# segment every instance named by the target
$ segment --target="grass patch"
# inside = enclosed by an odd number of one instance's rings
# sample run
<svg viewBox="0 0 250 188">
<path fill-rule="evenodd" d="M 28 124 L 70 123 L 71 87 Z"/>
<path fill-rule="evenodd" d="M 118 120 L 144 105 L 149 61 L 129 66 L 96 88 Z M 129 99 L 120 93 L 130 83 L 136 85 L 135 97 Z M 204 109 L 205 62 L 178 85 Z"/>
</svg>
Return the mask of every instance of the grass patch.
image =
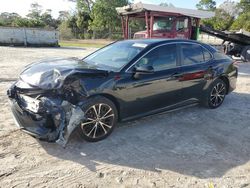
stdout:
<svg viewBox="0 0 250 188">
<path fill-rule="evenodd" d="M 89 48 L 87 47 L 91 48 L 89 47 L 96 48 L 100 48 L 112 42 L 111 40 L 102 39 L 90 40 L 80 40 L 76 39 L 74 40 L 63 40 L 59 41 L 59 45 L 63 47 L 84 47 Z"/>
<path fill-rule="evenodd" d="M 59 42 L 59 45 L 62 47 L 89 47 L 96 48 L 100 48 L 104 46 L 106 45 L 104 44 L 96 44 L 92 43 L 94 44 L 88 43 L 84 43 L 70 42 Z"/>
</svg>

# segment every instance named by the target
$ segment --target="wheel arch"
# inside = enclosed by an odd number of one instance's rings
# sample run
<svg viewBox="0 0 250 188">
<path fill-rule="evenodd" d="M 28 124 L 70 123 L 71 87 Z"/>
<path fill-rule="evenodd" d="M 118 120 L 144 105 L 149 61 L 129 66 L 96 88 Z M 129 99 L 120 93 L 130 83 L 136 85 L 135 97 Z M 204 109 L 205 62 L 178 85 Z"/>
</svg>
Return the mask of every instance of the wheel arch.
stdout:
<svg viewBox="0 0 250 188">
<path fill-rule="evenodd" d="M 226 94 L 228 94 L 230 85 L 228 77 L 226 75 L 222 75 L 218 77 L 220 78 L 218 79 L 220 79 L 225 82 L 226 86 L 227 86 L 227 90 Z"/>
</svg>

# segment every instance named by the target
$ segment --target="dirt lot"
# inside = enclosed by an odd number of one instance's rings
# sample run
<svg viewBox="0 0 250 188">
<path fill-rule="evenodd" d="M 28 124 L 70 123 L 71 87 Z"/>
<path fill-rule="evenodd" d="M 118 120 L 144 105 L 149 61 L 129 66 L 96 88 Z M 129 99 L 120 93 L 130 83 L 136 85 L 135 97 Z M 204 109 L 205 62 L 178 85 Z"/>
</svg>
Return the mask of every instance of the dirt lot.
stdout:
<svg viewBox="0 0 250 188">
<path fill-rule="evenodd" d="M 20 48 L 0 47 L 0 187 L 234 187 L 250 187 L 250 64 L 240 64 L 240 74 L 237 85 L 237 90 L 228 96 L 223 104 L 219 109 L 211 110 L 200 107 L 194 107 L 179 111 L 149 117 L 135 121 L 121 124 L 110 137 L 103 141 L 96 143 L 82 142 L 79 137 L 75 136 L 71 139 L 66 149 L 56 144 L 39 141 L 18 130 L 14 124 L 10 111 L 6 95 L 6 89 L 17 77 L 23 67 L 35 60 L 51 57 L 65 57 L 72 56 L 81 57 L 93 51 L 93 49 L 67 48 Z"/>
</svg>

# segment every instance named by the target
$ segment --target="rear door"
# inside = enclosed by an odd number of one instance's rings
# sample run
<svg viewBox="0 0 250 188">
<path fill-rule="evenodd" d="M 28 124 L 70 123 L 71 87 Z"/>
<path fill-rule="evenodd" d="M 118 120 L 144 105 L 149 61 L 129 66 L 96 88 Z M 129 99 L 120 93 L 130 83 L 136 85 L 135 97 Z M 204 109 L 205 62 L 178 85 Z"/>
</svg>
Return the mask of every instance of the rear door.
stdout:
<svg viewBox="0 0 250 188">
<path fill-rule="evenodd" d="M 211 62 L 212 56 L 210 52 L 202 46 L 200 44 L 194 43 L 180 43 L 179 46 L 181 57 L 181 69 L 180 71 L 182 75 L 179 80 L 182 84 L 183 91 L 183 97 L 186 99 L 195 98 L 199 98 L 202 96 L 203 92 L 206 88 L 206 85 L 208 77 L 211 72 Z"/>
</svg>

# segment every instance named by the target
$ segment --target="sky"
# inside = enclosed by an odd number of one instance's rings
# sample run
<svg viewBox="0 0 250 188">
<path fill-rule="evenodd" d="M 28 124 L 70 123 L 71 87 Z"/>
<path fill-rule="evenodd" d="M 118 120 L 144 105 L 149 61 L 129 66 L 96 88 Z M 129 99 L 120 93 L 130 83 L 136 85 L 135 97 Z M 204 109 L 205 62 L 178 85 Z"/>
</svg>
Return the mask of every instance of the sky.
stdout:
<svg viewBox="0 0 250 188">
<path fill-rule="evenodd" d="M 53 17 L 57 18 L 58 16 L 58 12 L 62 10 L 68 10 L 73 11 L 75 7 L 75 3 L 70 2 L 67 0 L 0 0 L 0 13 L 3 12 L 15 12 L 22 16 L 26 16 L 29 12 L 30 8 L 30 5 L 35 2 L 36 2 L 43 7 L 43 10 L 50 9 L 52 10 L 52 13 Z"/>
<path fill-rule="evenodd" d="M 53 17 L 57 18 L 58 16 L 58 12 L 62 10 L 66 10 L 73 11 L 75 7 L 75 3 L 70 2 L 67 0 L 0 0 L 0 13 L 3 12 L 15 12 L 22 16 L 26 16 L 29 12 L 30 6 L 31 3 L 36 2 L 42 6 L 44 10 L 49 9 L 51 9 Z M 134 2 L 140 2 L 152 4 L 159 4 L 163 2 L 170 3 L 172 3 L 175 7 L 186 8 L 195 9 L 195 5 L 200 1 L 198 0 L 134 0 Z M 219 5 L 225 0 L 216 0 L 217 4 L 218 5 Z"/>
</svg>

